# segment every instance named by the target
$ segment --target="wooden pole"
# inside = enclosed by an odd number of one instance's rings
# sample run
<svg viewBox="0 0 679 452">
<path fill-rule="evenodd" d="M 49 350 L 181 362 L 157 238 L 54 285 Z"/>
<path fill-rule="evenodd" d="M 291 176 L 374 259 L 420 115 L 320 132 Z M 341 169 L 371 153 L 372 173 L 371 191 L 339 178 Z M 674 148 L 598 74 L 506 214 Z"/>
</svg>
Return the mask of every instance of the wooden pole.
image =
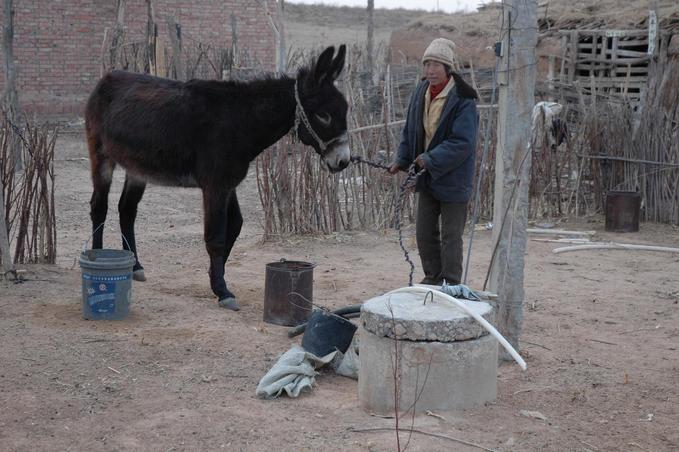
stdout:
<svg viewBox="0 0 679 452">
<path fill-rule="evenodd" d="M 275 19 L 269 11 L 267 0 L 263 0 L 262 3 L 269 22 L 269 24 L 274 34 L 276 72 L 282 74 L 285 72 L 287 60 L 285 45 L 284 26 L 284 0 L 274 0 L 276 7 L 276 17 Z"/>
<path fill-rule="evenodd" d="M 153 0 L 146 0 L 147 4 L 147 55 L 148 73 L 152 75 L 157 75 L 156 57 L 157 26 L 155 22 L 155 15 L 154 11 Z"/>
<path fill-rule="evenodd" d="M 498 322 L 499 330 L 518 351 L 523 317 L 523 298 L 524 254 L 526 247 L 526 235 L 531 157 L 529 151 L 536 72 L 537 14 L 537 0 L 507 0 L 504 9 L 504 25 L 502 47 L 502 61 L 499 76 L 499 103 L 493 225 L 493 239 L 496 249 L 490 270 L 490 290 L 498 294 L 499 309 Z M 501 358 L 506 360 L 510 357 L 501 350 Z"/>
<path fill-rule="evenodd" d="M 14 15 L 13 0 L 4 0 L 4 6 L 3 43 L 5 82 L 2 101 L 4 110 L 7 118 L 9 120 L 12 140 L 12 149 L 15 161 L 15 171 L 21 171 L 23 168 L 22 147 L 18 137 L 14 129 L 21 115 L 19 101 L 16 86 L 16 68 L 14 64 L 13 45 L 14 34 L 13 23 Z"/>
<path fill-rule="evenodd" d="M 373 75 L 374 57 L 374 0 L 368 0 L 367 5 L 368 22 L 367 33 L 367 66 L 368 74 L 371 80 Z"/>
<path fill-rule="evenodd" d="M 231 35 L 232 39 L 231 46 L 232 61 L 230 63 L 230 68 L 231 72 L 233 72 L 233 68 L 238 68 L 240 65 L 239 56 L 238 39 L 237 22 L 237 18 L 235 14 L 231 12 L 230 20 L 231 18 Z M 222 77 L 223 79 L 226 77 Z"/>
<path fill-rule="evenodd" d="M 2 264 L 3 277 L 14 270 L 11 254 L 6 221 L 5 214 L 4 186 L 1 179 L 0 182 L 0 261 Z"/>
<path fill-rule="evenodd" d="M 280 74 L 284 74 L 286 70 L 287 62 L 286 48 L 285 31 L 284 4 L 284 0 L 279 0 L 276 2 L 277 14 L 278 32 L 277 55 L 277 72 Z"/>
<path fill-rule="evenodd" d="M 183 64 L 182 55 L 182 46 L 181 25 L 177 23 L 173 17 L 168 15 L 166 19 L 170 41 L 172 49 L 172 53 L 171 62 L 168 75 L 171 78 L 179 80 L 184 80 L 186 76 Z"/>
<path fill-rule="evenodd" d="M 107 70 L 118 68 L 123 68 L 121 60 L 124 37 L 124 22 L 125 0 L 118 0 L 117 7 L 116 24 L 112 34 L 110 46 L 110 58 Z"/>
</svg>

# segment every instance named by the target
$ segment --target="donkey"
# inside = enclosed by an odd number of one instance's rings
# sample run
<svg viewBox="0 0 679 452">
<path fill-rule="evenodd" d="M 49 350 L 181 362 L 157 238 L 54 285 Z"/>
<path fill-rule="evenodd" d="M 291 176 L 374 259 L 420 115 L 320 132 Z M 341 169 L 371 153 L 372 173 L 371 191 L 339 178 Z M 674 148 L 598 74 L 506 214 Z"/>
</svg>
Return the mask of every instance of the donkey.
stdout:
<svg viewBox="0 0 679 452">
<path fill-rule="evenodd" d="M 241 229 L 243 221 L 235 189 L 246 176 L 250 162 L 294 127 L 301 142 L 314 148 L 331 173 L 347 168 L 350 161 L 346 118 L 348 107 L 346 100 L 334 84 L 344 66 L 346 49 L 342 44 L 336 54 L 333 46 L 324 50 L 313 64 L 298 71 L 296 77 L 265 78 L 249 82 L 193 80 L 184 82 L 115 70 L 105 75 L 94 89 L 86 105 L 85 120 L 93 189 L 90 214 L 93 232 L 93 248 L 101 248 L 103 243 L 103 225 L 107 216 L 109 191 L 115 166 L 120 165 L 127 173 L 118 206 L 123 248 L 134 252 L 133 280 L 145 281 L 144 269 L 138 257 L 134 229 L 137 208 L 148 182 L 170 186 L 197 187 L 202 191 L 204 218 L 204 239 L 210 260 L 209 271 L 210 286 L 221 307 L 237 311 L 239 307 L 235 295 L 226 287 L 225 264 Z"/>
</svg>

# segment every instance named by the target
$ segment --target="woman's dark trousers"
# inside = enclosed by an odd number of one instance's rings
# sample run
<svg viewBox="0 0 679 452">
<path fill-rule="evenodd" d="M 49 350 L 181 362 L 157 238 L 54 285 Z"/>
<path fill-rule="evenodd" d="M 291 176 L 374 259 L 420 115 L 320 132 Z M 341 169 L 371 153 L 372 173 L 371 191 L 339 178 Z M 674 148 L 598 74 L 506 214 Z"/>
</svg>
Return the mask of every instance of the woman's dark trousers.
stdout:
<svg viewBox="0 0 679 452">
<path fill-rule="evenodd" d="M 418 201 L 416 223 L 416 234 L 417 244 L 425 277 L 422 281 L 423 284 L 441 285 L 444 279 L 448 284 L 459 284 L 462 277 L 463 265 L 463 236 L 467 213 L 467 203 L 444 203 L 436 200 L 426 189 L 418 192 Z"/>
</svg>

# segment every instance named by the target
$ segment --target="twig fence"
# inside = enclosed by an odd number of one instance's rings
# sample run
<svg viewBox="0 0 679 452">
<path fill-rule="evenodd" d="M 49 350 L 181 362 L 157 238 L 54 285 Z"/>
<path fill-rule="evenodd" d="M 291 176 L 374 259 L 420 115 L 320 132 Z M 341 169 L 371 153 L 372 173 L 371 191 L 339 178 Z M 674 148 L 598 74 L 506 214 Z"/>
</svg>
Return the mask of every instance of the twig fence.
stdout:
<svg viewBox="0 0 679 452">
<path fill-rule="evenodd" d="M 58 130 L 48 125 L 37 125 L 25 120 L 24 127 L 20 128 L 3 115 L 0 121 L 0 170 L 5 204 L 0 211 L 4 216 L 10 242 L 14 246 L 12 262 L 16 264 L 35 263 L 54 263 L 56 258 L 56 217 L 54 197 L 54 150 Z M 16 172 L 15 167 L 16 154 L 12 150 L 12 143 L 18 135 L 24 165 L 22 170 Z"/>
</svg>

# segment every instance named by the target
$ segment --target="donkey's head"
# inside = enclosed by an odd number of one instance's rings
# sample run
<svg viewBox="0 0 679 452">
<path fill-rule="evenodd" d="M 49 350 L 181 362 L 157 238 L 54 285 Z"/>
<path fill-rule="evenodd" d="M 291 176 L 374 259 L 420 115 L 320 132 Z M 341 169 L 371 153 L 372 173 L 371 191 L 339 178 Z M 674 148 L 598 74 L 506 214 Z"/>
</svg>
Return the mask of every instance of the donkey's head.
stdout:
<svg viewBox="0 0 679 452">
<path fill-rule="evenodd" d="M 347 167 L 350 161 L 350 150 L 348 145 L 347 124 L 346 118 L 348 106 L 344 97 L 334 83 L 344 67 L 346 47 L 342 44 L 334 57 L 334 47 L 329 47 L 321 53 L 316 62 L 309 68 L 301 69 L 296 77 L 295 92 L 297 104 L 296 114 L 297 132 L 300 139 L 304 144 L 312 146 L 321 157 L 331 172 L 338 172 Z"/>
</svg>

